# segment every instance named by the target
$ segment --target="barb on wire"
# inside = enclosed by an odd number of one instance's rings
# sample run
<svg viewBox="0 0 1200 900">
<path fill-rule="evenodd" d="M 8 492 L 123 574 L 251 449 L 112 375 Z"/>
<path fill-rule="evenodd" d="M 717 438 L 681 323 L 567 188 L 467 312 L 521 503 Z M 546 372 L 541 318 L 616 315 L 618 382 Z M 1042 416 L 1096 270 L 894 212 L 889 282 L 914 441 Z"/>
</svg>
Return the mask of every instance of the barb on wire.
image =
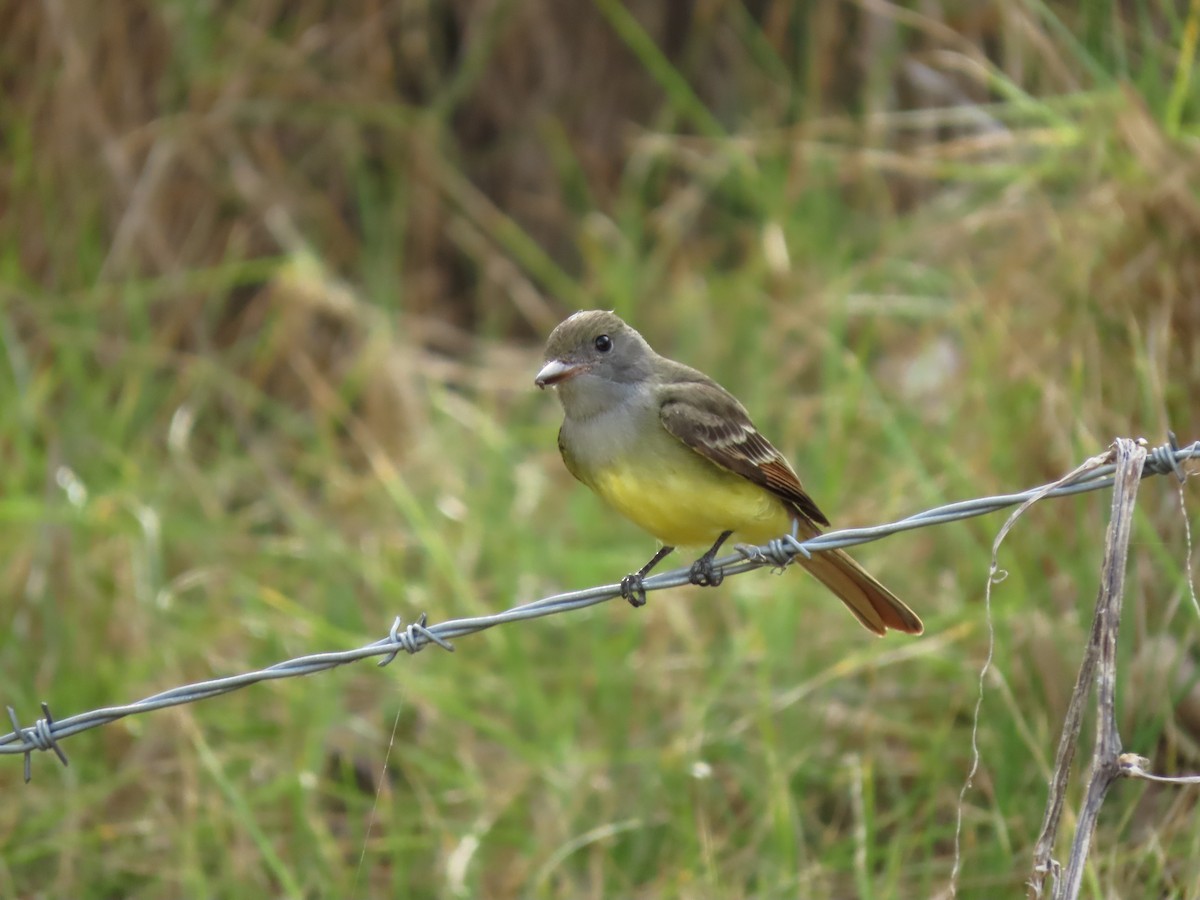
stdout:
<svg viewBox="0 0 1200 900">
<path fill-rule="evenodd" d="M 611 584 L 551 596 L 489 615 L 459 619 L 428 625 L 425 613 L 405 627 L 398 616 L 386 637 L 356 649 L 305 655 L 251 672 L 180 686 L 125 705 L 102 708 L 55 720 L 45 702 L 42 706 L 43 718 L 22 729 L 14 709 L 8 708 L 14 731 L 0 738 L 0 755 L 25 755 L 25 781 L 31 780 L 31 752 L 53 750 L 65 766 L 68 759 L 57 742 L 63 738 L 134 715 L 211 698 L 264 681 L 307 675 L 379 655 L 386 666 L 401 652 L 412 654 L 431 644 L 453 652 L 450 640 L 512 622 L 528 620 L 593 606 L 621 596 L 621 585 Z M 1045 490 L 1039 486 L 1022 492 L 964 501 L 930 509 L 895 522 L 871 527 L 831 531 L 802 542 L 788 535 L 760 547 L 739 547 L 737 553 L 716 560 L 713 567 L 725 577 L 768 566 L 785 567 L 798 555 L 866 543 L 904 531 L 982 515 L 1020 503 Z M 1200 440 L 1180 449 L 1173 433 L 1168 444 L 1149 451 L 1142 476 L 1171 473 L 1183 478 L 1180 462 L 1200 456 Z M 1065 496 L 1112 486 L 1115 466 L 1109 463 L 1086 472 L 1076 480 L 1047 492 L 1043 496 Z M 645 578 L 644 587 L 649 592 L 690 583 L 690 565 Z"/>
</svg>

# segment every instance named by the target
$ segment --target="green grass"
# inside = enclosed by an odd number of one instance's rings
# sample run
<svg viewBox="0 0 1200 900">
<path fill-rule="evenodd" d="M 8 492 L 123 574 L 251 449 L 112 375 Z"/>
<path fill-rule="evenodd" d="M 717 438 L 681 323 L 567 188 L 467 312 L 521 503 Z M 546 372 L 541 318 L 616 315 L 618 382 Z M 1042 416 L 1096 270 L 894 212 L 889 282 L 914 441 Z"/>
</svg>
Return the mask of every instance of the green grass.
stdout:
<svg viewBox="0 0 1200 900">
<path fill-rule="evenodd" d="M 520 61 L 578 32 L 531 4 L 499 4 L 457 50 L 439 3 L 407 21 L 368 5 L 296 4 L 287 17 L 246 1 L 218 20 L 180 3 L 144 9 L 130 0 L 65 23 L 39 8 L 12 14 L 0 102 L 0 700 L 29 725 L 44 699 L 59 717 L 385 635 L 394 615 L 440 621 L 614 580 L 645 560 L 654 544 L 573 483 L 555 453 L 558 401 L 533 389 L 542 338 L 576 307 L 615 306 L 660 350 L 706 369 L 743 399 L 837 525 L 876 524 L 941 502 L 1017 489 L 1057 477 L 1119 435 L 1195 439 L 1200 155 L 1193 63 L 1200 8 L 1092 1 L 1008 6 L 936 22 L 897 10 L 870 28 L 845 4 L 715 6 L 665 38 L 645 8 L 606 1 L 579 13 L 577 82 L 518 105 Z M 72 765 L 34 757 L 34 782 L 21 785 L 19 757 L 0 759 L 0 897 L 931 897 L 945 892 L 988 627 L 982 604 L 997 516 L 897 536 L 855 554 L 923 615 L 921 639 L 872 637 L 801 572 L 734 578 L 718 589 L 655 593 L 640 611 L 621 602 L 460 639 L 381 669 L 362 664 L 125 720 L 63 743 Z M 1007 536 L 993 593 L 994 676 L 987 679 L 978 735 L 981 769 L 962 807 L 962 897 L 1021 896 L 1047 793 L 1050 759 L 1090 624 L 1109 500 L 1103 494 L 1041 503 Z M 1200 728 L 1174 705 L 1195 687 L 1197 617 L 1185 593 L 1183 523 L 1166 478 L 1142 486 L 1122 638 L 1122 730 L 1163 771 L 1200 771 Z M 1200 822 L 1193 793 L 1119 784 L 1107 799 L 1085 889 L 1092 895 L 1200 897 Z M 971 102 L 941 109 L 933 94 L 904 94 L 907 66 L 927 64 Z M 1145 676 L 1146 658 L 1185 660 L 1164 680 Z M 875 40 L 865 72 L 842 42 Z"/>
</svg>

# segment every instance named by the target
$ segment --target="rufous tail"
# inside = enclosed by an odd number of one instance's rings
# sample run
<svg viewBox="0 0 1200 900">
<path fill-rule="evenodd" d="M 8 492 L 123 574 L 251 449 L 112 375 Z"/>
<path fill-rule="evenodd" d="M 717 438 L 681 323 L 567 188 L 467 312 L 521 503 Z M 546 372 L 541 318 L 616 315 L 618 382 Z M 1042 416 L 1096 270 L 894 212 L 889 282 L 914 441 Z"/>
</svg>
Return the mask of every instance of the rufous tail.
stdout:
<svg viewBox="0 0 1200 900">
<path fill-rule="evenodd" d="M 922 634 L 924 625 L 912 610 L 843 551 L 839 550 L 813 552 L 810 559 L 798 554 L 796 561 L 810 572 L 839 598 L 866 628 L 878 635 L 884 635 L 888 628 L 911 634 Z"/>
</svg>

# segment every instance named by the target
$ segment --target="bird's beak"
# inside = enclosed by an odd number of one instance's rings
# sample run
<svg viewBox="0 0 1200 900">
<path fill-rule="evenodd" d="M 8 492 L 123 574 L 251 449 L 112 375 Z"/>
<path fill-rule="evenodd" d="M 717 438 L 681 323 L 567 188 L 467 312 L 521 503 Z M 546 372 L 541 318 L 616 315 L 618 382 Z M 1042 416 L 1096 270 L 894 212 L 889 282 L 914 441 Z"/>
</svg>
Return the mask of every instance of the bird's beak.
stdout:
<svg viewBox="0 0 1200 900">
<path fill-rule="evenodd" d="M 585 367 L 581 364 L 571 364 L 556 359 L 546 363 L 536 376 L 535 383 L 539 388 L 556 385 L 569 379 L 582 372 Z"/>
</svg>

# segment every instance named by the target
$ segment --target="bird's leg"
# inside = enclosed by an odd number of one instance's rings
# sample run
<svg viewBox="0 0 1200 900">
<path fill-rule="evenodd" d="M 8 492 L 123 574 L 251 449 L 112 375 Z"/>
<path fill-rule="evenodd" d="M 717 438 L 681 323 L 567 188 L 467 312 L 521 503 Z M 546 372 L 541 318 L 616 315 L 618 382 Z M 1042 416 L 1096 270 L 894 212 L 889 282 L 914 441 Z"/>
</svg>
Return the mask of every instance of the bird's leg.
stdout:
<svg viewBox="0 0 1200 900">
<path fill-rule="evenodd" d="M 731 536 L 732 531 L 725 531 L 717 539 L 709 550 L 692 564 L 690 575 L 690 583 L 701 586 L 718 586 L 723 580 L 723 575 L 714 568 L 713 561 L 724 542 Z"/>
<path fill-rule="evenodd" d="M 674 546 L 662 546 L 643 567 L 636 572 L 625 575 L 620 584 L 621 596 L 636 608 L 646 604 L 646 593 L 643 583 L 645 576 L 664 558 L 674 550 Z"/>
</svg>

